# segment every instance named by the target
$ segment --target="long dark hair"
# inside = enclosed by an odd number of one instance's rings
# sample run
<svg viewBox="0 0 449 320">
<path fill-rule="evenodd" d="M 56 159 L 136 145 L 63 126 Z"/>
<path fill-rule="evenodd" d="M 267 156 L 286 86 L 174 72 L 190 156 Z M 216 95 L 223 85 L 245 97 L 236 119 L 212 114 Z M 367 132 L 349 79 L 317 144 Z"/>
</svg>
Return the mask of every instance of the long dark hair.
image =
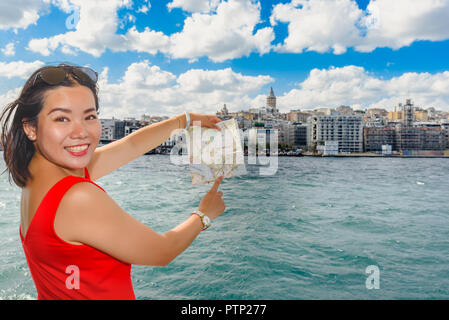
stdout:
<svg viewBox="0 0 449 320">
<path fill-rule="evenodd" d="M 97 113 L 99 108 L 98 97 L 98 86 L 92 81 L 81 81 L 72 76 L 66 77 L 66 79 L 56 85 L 49 85 L 38 76 L 40 72 L 48 68 L 54 68 L 54 66 L 45 66 L 35 71 L 26 82 L 18 98 L 14 101 L 6 106 L 0 117 L 1 132 L 0 141 L 3 151 L 3 156 L 7 167 L 3 173 L 8 170 L 10 183 L 12 178 L 17 186 L 23 188 L 32 176 L 29 170 L 28 166 L 35 152 L 35 148 L 32 141 L 28 139 L 23 128 L 23 119 L 28 118 L 27 122 L 37 129 L 38 123 L 38 116 L 43 107 L 44 101 L 44 95 L 46 91 L 62 86 L 71 87 L 78 85 L 82 85 L 88 87 L 94 95 Z M 69 75 L 75 66 L 67 64 L 59 64 L 58 66 L 64 68 Z"/>
</svg>

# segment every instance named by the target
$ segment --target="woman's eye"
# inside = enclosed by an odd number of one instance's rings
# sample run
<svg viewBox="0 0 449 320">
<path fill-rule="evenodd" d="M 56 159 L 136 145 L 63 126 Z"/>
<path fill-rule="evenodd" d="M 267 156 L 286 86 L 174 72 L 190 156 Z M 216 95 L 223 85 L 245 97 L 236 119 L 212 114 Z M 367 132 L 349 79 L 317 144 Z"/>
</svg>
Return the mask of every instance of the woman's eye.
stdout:
<svg viewBox="0 0 449 320">
<path fill-rule="evenodd" d="M 68 119 L 64 117 L 60 117 L 55 119 L 57 120 L 55 121 L 62 122 L 66 122 L 63 120 L 68 120 Z"/>
<path fill-rule="evenodd" d="M 91 120 L 96 119 L 98 118 L 94 115 L 90 115 L 90 117 L 89 115 L 87 119 Z"/>
</svg>

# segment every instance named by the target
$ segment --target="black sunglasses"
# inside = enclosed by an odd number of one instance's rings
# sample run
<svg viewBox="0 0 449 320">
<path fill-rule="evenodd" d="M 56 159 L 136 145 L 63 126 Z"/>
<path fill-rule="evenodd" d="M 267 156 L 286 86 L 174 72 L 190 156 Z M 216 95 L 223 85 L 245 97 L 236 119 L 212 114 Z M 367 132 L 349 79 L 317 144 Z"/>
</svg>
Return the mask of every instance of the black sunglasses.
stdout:
<svg viewBox="0 0 449 320">
<path fill-rule="evenodd" d="M 96 83 L 98 79 L 98 75 L 95 71 L 90 68 L 86 67 L 81 67 L 75 66 L 66 65 L 62 66 L 52 66 L 40 71 L 35 77 L 33 83 L 33 87 L 38 77 L 42 79 L 46 83 L 50 85 L 56 85 L 66 80 L 69 73 L 79 80 L 83 82 L 91 82 Z"/>
</svg>

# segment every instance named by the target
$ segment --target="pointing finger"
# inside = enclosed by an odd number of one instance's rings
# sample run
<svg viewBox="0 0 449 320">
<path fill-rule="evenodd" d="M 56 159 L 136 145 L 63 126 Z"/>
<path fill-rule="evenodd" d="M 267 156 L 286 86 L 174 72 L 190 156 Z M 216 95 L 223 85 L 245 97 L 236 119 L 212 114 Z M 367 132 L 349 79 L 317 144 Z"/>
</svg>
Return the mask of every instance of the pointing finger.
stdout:
<svg viewBox="0 0 449 320">
<path fill-rule="evenodd" d="M 211 191 L 212 191 L 216 192 L 218 188 L 218 187 L 223 179 L 223 176 L 221 176 L 215 180 L 214 184 L 211 189 Z"/>
</svg>

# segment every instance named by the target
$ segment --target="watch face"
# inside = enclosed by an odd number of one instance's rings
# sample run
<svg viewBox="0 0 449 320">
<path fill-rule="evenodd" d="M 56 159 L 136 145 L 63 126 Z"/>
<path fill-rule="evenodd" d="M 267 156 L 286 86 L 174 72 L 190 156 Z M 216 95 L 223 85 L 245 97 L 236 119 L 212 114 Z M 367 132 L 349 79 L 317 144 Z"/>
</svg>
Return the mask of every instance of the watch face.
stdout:
<svg viewBox="0 0 449 320">
<path fill-rule="evenodd" d="M 205 226 L 209 226 L 211 222 L 210 218 L 208 216 L 204 216 L 203 219 Z"/>
</svg>

